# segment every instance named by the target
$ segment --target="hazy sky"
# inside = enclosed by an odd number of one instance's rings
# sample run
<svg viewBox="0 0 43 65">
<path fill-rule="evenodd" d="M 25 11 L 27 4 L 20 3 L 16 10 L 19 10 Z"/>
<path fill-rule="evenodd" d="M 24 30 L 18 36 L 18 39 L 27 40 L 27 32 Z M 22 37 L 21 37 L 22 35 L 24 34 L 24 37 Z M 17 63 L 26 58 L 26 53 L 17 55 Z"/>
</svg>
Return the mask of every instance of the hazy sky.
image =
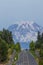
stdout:
<svg viewBox="0 0 43 65">
<path fill-rule="evenodd" d="M 32 21 L 36 22 L 40 25 L 43 26 L 43 0 L 0 0 L 0 31 L 4 26 L 6 28 L 10 25 L 17 21 L 24 21 L 22 20 L 27 21 Z"/>
</svg>

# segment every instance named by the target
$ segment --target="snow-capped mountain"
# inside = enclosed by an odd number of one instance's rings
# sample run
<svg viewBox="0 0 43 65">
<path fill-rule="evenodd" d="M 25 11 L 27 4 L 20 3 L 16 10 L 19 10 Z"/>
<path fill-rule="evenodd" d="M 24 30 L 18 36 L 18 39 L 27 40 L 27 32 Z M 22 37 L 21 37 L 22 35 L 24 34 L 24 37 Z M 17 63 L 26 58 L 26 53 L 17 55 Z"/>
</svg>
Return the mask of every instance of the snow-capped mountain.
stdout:
<svg viewBox="0 0 43 65">
<path fill-rule="evenodd" d="M 22 22 L 18 22 L 12 25 L 7 29 L 12 32 L 13 38 L 15 42 L 27 42 L 25 43 L 32 41 L 32 40 L 35 41 L 37 40 L 37 32 L 43 30 L 43 28 L 37 24 L 32 21 L 33 22 L 25 21 L 20 21 Z"/>
</svg>

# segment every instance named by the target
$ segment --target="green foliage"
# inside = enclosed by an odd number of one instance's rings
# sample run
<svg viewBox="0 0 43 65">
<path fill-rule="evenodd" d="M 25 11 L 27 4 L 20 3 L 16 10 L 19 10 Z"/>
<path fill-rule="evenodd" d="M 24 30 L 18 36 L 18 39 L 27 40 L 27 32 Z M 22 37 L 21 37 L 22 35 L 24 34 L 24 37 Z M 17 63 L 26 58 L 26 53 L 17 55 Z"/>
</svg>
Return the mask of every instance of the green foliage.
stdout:
<svg viewBox="0 0 43 65">
<path fill-rule="evenodd" d="M 43 65 L 43 58 L 40 58 L 39 61 L 39 65 Z"/>
<path fill-rule="evenodd" d="M 43 32 L 41 35 L 38 31 L 38 35 L 35 47 L 36 49 L 40 49 L 39 54 L 40 52 L 40 57 L 43 57 Z"/>
<path fill-rule="evenodd" d="M 11 50 L 11 52 L 12 54 L 15 48 L 15 44 L 10 44 L 11 48 L 10 46 Z"/>
<path fill-rule="evenodd" d="M 43 57 L 43 49 L 40 49 L 40 57 Z"/>
<path fill-rule="evenodd" d="M 13 63 L 12 65 L 17 65 Z"/>
<path fill-rule="evenodd" d="M 6 56 L 9 55 L 9 50 L 10 48 L 10 53 L 12 53 L 14 49 L 14 42 L 12 37 L 12 33 L 9 31 L 5 29 L 2 30 L 4 31 L 0 31 L 0 62 L 7 60 L 8 57 Z"/>
<path fill-rule="evenodd" d="M 0 38 L 2 34 L 2 31 L 0 31 Z"/>
<path fill-rule="evenodd" d="M 39 31 L 38 30 L 38 34 L 36 43 L 35 47 L 36 49 L 40 49 L 41 47 L 41 35 Z"/>
<path fill-rule="evenodd" d="M 0 62 L 2 62 L 6 60 L 7 59 L 8 49 L 8 45 L 5 41 L 0 38 Z"/>
<path fill-rule="evenodd" d="M 41 45 L 41 43 L 37 41 L 36 41 L 35 45 L 35 49 L 40 49 Z"/>
<path fill-rule="evenodd" d="M 37 57 L 35 53 L 35 51 L 31 50 L 30 49 L 30 53 L 34 56 L 35 60 Z"/>
<path fill-rule="evenodd" d="M 41 42 L 41 36 L 39 31 L 38 31 L 37 42 Z"/>
<path fill-rule="evenodd" d="M 14 43 L 13 41 L 12 34 L 10 31 L 3 29 L 1 37 L 3 39 L 9 44 Z"/>
<path fill-rule="evenodd" d="M 20 43 L 18 41 L 15 46 L 15 50 L 18 52 L 22 51 L 21 50 Z"/>
<path fill-rule="evenodd" d="M 3 31 L 0 31 L 0 62 L 6 61 L 10 54 L 12 54 L 13 50 L 15 49 L 18 54 L 21 50 L 20 43 L 18 41 L 15 45 L 12 37 L 12 34 L 9 30 L 3 29 Z M 18 57 L 17 54 L 16 57 Z"/>
<path fill-rule="evenodd" d="M 43 33 L 38 32 L 37 41 L 35 42 L 35 45 L 34 45 L 34 42 L 32 42 L 30 43 L 30 50 L 33 56 L 34 55 L 35 58 L 35 55 L 37 56 L 34 51 L 34 48 L 35 50 L 38 50 L 39 53 L 38 59 L 39 59 L 39 65 L 43 65 Z M 40 56 L 40 57 L 39 56 Z M 39 58 L 40 58 L 40 59 Z"/>
<path fill-rule="evenodd" d="M 35 43 L 32 41 L 30 44 L 30 50 L 35 50 Z"/>
<path fill-rule="evenodd" d="M 16 53 L 16 55 L 14 57 L 14 61 L 17 61 L 18 59 L 18 53 Z"/>
<path fill-rule="evenodd" d="M 43 34 L 42 32 L 41 38 L 41 42 L 43 45 Z"/>
</svg>

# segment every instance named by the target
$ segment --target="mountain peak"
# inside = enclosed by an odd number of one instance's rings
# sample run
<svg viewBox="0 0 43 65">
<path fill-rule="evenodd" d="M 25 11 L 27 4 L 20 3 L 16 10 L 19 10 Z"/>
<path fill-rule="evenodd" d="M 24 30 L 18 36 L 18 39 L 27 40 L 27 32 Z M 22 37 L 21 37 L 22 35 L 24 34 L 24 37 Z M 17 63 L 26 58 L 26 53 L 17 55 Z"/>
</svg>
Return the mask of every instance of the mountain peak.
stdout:
<svg viewBox="0 0 43 65">
<path fill-rule="evenodd" d="M 32 20 L 31 22 L 27 21 L 20 21 L 22 22 L 17 22 L 13 25 L 9 26 L 9 28 L 8 28 L 10 32 L 11 30 L 13 37 L 14 41 L 19 42 L 28 42 L 33 40 L 34 41 L 38 40 L 37 39 L 37 32 L 43 30 L 43 28 L 34 22 Z"/>
</svg>

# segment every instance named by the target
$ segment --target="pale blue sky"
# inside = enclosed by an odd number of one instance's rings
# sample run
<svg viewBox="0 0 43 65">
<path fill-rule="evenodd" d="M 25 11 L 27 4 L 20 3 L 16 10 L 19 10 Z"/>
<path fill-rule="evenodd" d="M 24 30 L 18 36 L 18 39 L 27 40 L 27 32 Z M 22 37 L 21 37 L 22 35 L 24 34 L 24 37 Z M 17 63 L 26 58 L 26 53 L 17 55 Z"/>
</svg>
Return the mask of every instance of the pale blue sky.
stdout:
<svg viewBox="0 0 43 65">
<path fill-rule="evenodd" d="M 12 24 L 16 21 L 21 21 L 23 20 L 28 21 L 26 20 L 30 21 L 34 21 L 38 23 L 39 25 L 43 26 L 43 0 L 0 0 L 0 31 L 4 26 L 5 28 L 10 27 L 8 26 Z"/>
</svg>

